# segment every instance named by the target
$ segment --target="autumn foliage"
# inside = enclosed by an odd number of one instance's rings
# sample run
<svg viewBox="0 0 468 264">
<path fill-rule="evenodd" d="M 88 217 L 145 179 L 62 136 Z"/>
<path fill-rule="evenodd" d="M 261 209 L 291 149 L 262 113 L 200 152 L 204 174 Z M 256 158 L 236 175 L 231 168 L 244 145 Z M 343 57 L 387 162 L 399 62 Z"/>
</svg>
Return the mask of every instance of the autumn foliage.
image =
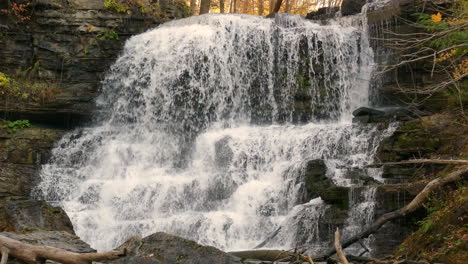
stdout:
<svg viewBox="0 0 468 264">
<path fill-rule="evenodd" d="M 0 12 L 9 15 L 11 15 L 18 19 L 19 22 L 22 22 L 27 21 L 31 19 L 31 14 L 30 16 L 28 8 L 31 4 L 31 2 L 25 3 L 27 4 L 21 4 L 14 2 L 12 2 L 10 8 L 6 9 L 0 9 Z"/>
</svg>

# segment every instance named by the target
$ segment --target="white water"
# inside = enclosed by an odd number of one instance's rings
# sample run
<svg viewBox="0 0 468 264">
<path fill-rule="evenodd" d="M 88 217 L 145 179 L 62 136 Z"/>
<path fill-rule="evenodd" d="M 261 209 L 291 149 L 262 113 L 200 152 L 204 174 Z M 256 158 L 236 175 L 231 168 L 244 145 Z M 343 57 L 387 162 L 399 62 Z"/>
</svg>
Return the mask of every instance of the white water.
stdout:
<svg viewBox="0 0 468 264">
<path fill-rule="evenodd" d="M 172 233 L 227 250 L 253 248 L 281 226 L 283 231 L 268 243 L 268 247 L 291 248 L 301 241 L 318 250 L 323 246 L 316 243 L 319 217 L 327 206 L 319 198 L 302 205 L 304 179 L 300 172 L 309 159 L 324 159 L 330 176 L 338 185 L 351 186 L 351 181 L 344 176 L 347 168 L 361 168 L 372 162 L 377 145 L 389 133 L 372 126 L 358 126 L 351 123 L 351 111 L 358 107 L 367 105 L 373 57 L 368 41 L 364 16 L 347 18 L 325 27 L 293 16 L 278 16 L 275 20 L 243 15 L 206 15 L 172 22 L 132 38 L 126 44 L 123 52 L 106 77 L 98 104 L 108 111 L 95 126 L 79 129 L 66 135 L 54 150 L 51 162 L 42 168 L 41 182 L 34 192 L 38 197 L 59 203 L 70 216 L 77 234 L 96 249 L 103 250 L 115 247 L 133 235 L 148 235 L 157 231 Z M 350 213 L 355 220 L 363 215 Z M 373 171 L 370 175 L 376 177 L 380 173 Z"/>
</svg>

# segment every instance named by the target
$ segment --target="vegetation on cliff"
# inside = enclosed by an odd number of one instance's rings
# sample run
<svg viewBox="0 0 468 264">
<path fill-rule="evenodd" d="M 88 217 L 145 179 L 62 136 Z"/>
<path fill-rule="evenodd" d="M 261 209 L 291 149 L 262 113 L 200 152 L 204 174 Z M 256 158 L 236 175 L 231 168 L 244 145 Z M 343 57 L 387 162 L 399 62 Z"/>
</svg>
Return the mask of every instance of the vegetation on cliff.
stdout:
<svg viewBox="0 0 468 264">
<path fill-rule="evenodd" d="M 396 71 L 399 75 L 411 73 L 413 80 L 412 84 L 410 83 L 399 85 L 395 87 L 407 97 L 407 101 L 414 105 L 427 105 L 436 104 L 437 100 L 442 101 L 441 109 L 456 108 L 461 115 L 465 123 L 466 119 L 464 110 L 468 102 L 468 84 L 466 78 L 468 74 L 468 30 L 468 0 L 452 0 L 448 1 L 420 1 L 414 12 L 398 19 L 408 26 L 410 33 L 386 32 L 390 35 L 384 40 L 386 44 L 395 54 L 397 59 L 394 63 L 385 66 L 383 72 Z M 413 73 L 419 71 L 419 75 Z"/>
<path fill-rule="evenodd" d="M 465 263 L 468 258 L 468 217 L 466 213 L 468 209 L 468 189 L 464 186 L 459 186 L 453 185 L 442 188 L 433 194 L 428 202 L 425 203 L 425 207 L 429 215 L 419 223 L 421 228 L 406 239 L 395 253 L 396 258 L 412 259 L 423 261 L 460 264 Z"/>
</svg>

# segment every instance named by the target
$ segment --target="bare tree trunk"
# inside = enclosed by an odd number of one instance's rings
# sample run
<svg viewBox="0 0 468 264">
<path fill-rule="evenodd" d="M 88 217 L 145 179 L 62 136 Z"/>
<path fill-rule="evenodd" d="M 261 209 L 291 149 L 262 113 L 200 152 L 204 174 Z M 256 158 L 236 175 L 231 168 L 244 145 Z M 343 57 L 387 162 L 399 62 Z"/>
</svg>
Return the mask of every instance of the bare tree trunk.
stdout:
<svg viewBox="0 0 468 264">
<path fill-rule="evenodd" d="M 270 0 L 269 5 L 269 14 L 273 13 L 274 6 L 275 4 L 275 0 Z"/>
<path fill-rule="evenodd" d="M 275 14 L 278 13 L 281 7 L 281 5 L 283 1 L 284 0 L 277 0 L 273 10 L 267 17 L 271 18 L 274 17 Z"/>
<path fill-rule="evenodd" d="M 249 1 L 247 0 L 243 0 L 243 4 L 244 4 L 243 6 L 242 13 L 248 13 L 249 3 Z"/>
<path fill-rule="evenodd" d="M 204 14 L 209 13 L 210 10 L 211 0 L 201 0 L 200 7 L 200 15 Z"/>
<path fill-rule="evenodd" d="M 273 13 L 278 13 L 281 7 L 283 0 L 277 0 L 276 3 L 276 4 L 274 8 Z"/>
<path fill-rule="evenodd" d="M 31 245 L 0 235 L 0 244 L 2 253 L 7 252 L 12 256 L 29 264 L 43 264 L 46 260 L 50 260 L 65 264 L 90 264 L 94 261 L 114 260 L 126 255 L 126 250 L 113 251 L 98 253 L 76 253 L 53 247 Z M 2 262 L 4 261 L 2 255 Z M 7 257 L 7 254 L 3 255 Z"/>
<path fill-rule="evenodd" d="M 224 13 L 225 9 L 225 1 L 223 0 L 219 0 L 220 4 L 220 13 Z"/>
<path fill-rule="evenodd" d="M 285 8 L 285 12 L 288 13 L 291 11 L 291 0 L 286 0 Z"/>
<path fill-rule="evenodd" d="M 233 12 L 231 13 L 237 13 L 237 0 L 233 0 Z"/>
<path fill-rule="evenodd" d="M 262 16 L 264 12 L 264 0 L 258 0 L 258 15 Z"/>
<path fill-rule="evenodd" d="M 345 248 L 377 231 L 380 227 L 389 221 L 406 215 L 410 213 L 423 206 L 423 204 L 427 199 L 432 191 L 446 184 L 456 181 L 462 180 L 468 176 L 468 168 L 464 168 L 458 170 L 451 173 L 447 176 L 443 178 L 437 178 L 428 183 L 424 189 L 406 206 L 397 210 L 383 215 L 374 222 L 369 228 L 358 234 L 350 238 L 343 243 L 342 242 L 342 247 Z M 331 249 L 323 256 L 328 257 L 336 253 L 336 249 Z"/>
<path fill-rule="evenodd" d="M 191 0 L 190 3 L 191 15 L 193 15 L 191 16 L 196 15 L 196 6 L 197 8 L 196 4 L 196 0 Z"/>
</svg>

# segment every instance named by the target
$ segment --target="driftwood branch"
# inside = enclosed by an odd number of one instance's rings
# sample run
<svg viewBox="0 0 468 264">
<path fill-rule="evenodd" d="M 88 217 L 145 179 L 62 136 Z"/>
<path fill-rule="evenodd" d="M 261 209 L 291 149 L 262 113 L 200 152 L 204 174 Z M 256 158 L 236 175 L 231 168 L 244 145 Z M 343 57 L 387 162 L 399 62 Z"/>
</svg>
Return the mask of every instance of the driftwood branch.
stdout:
<svg viewBox="0 0 468 264">
<path fill-rule="evenodd" d="M 338 257 L 339 257 L 342 264 L 349 264 L 349 263 L 347 259 L 342 250 L 341 244 L 340 241 L 340 235 L 339 228 L 337 228 L 335 233 L 335 237 L 334 246 Z"/>
<path fill-rule="evenodd" d="M 468 176 L 468 168 L 464 168 L 453 172 L 443 178 L 437 178 L 428 183 L 425 187 L 409 204 L 404 207 L 397 210 L 383 215 L 374 222 L 369 228 L 358 234 L 350 238 L 343 243 L 342 242 L 342 247 L 345 248 L 377 231 L 380 227 L 389 221 L 398 218 L 402 217 L 414 211 L 422 206 L 429 196 L 431 192 L 444 185 L 453 182 L 461 180 Z M 333 248 L 326 252 L 325 256 L 329 257 L 337 252 L 335 248 Z"/>
<path fill-rule="evenodd" d="M 99 253 L 77 253 L 53 247 L 32 245 L 25 243 L 0 235 L 0 244 L 2 255 L 2 264 L 3 262 L 4 256 L 8 257 L 8 254 L 29 264 L 43 264 L 46 260 L 50 260 L 65 264 L 90 264 L 94 261 L 114 260 L 126 255 L 126 250 L 111 251 Z"/>
</svg>

